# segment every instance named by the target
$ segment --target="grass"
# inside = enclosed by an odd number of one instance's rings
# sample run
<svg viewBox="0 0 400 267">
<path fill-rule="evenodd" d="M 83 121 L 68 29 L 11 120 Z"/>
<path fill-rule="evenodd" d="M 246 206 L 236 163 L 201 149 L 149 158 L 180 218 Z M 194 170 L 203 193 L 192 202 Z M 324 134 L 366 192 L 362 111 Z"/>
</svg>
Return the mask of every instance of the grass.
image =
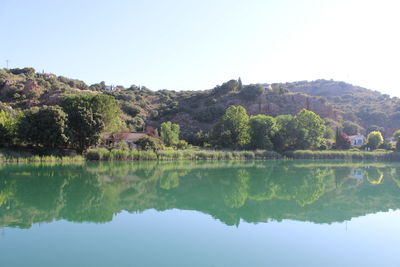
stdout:
<svg viewBox="0 0 400 267">
<path fill-rule="evenodd" d="M 26 152 L 19 152 L 7 150 L 0 150 L 0 163 L 40 163 L 44 162 L 49 163 L 65 163 L 82 162 L 86 159 L 82 156 L 58 156 L 54 155 L 44 156 L 34 155 L 30 153 Z"/>
<path fill-rule="evenodd" d="M 329 160 L 330 159 L 355 160 L 396 161 L 400 161 L 400 152 L 395 152 L 383 150 L 376 150 L 371 152 L 359 150 L 325 150 L 321 151 L 301 150 L 286 152 L 282 155 L 276 152 L 263 150 L 249 151 L 217 150 L 191 149 L 181 150 L 144 151 L 121 149 L 115 149 L 109 150 L 105 148 L 89 149 L 83 156 L 64 156 L 56 155 L 42 156 L 34 155 L 28 152 L 20 152 L 8 150 L 0 150 L 0 163 L 40 163 L 44 162 L 51 163 L 70 163 L 87 161 L 172 161 L 189 160 L 196 161 L 205 160 L 209 161 L 228 160 L 257 160 L 280 159 L 288 158 L 295 159 Z"/>
<path fill-rule="evenodd" d="M 324 150 L 320 151 L 302 150 L 286 152 L 285 155 L 290 158 L 297 159 L 333 159 L 356 160 L 373 160 L 392 161 L 396 161 L 400 160 L 400 153 L 391 151 L 381 150 L 370 151 L 354 150 Z"/>
<path fill-rule="evenodd" d="M 253 151 L 227 151 L 205 150 L 165 150 L 155 152 L 151 151 L 125 150 L 117 149 L 110 150 L 100 148 L 98 149 L 91 149 L 86 154 L 86 160 L 103 160 L 107 161 L 120 160 L 129 160 L 133 161 L 138 160 L 154 160 L 165 161 L 188 160 L 252 160 L 279 159 L 283 157 L 276 152 L 263 150 Z"/>
</svg>

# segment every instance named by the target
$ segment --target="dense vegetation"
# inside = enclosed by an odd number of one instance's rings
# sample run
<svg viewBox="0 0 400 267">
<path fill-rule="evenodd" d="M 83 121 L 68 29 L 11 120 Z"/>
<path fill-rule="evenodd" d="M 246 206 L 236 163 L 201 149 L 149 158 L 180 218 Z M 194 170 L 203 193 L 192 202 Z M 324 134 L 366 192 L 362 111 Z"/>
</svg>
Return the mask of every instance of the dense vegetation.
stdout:
<svg viewBox="0 0 400 267">
<path fill-rule="evenodd" d="M 360 133 L 366 135 L 373 133 L 368 138 L 368 147 L 372 149 L 380 148 L 393 149 L 384 139 L 392 136 L 393 132 L 400 127 L 400 100 L 377 92 L 339 82 L 322 80 L 280 84 L 257 84 L 243 85 L 241 79 L 231 80 L 210 90 L 177 92 L 168 90 L 152 91 L 146 88 L 133 85 L 128 88 L 117 86 L 111 90 L 102 82 L 88 86 L 82 81 L 44 73 L 37 73 L 33 68 L 0 69 L 0 146 L 12 147 L 17 145 L 41 151 L 69 148 L 82 152 L 104 141 L 104 134 L 122 131 L 143 131 L 147 125 L 158 128 L 162 143 L 152 138 L 144 138 L 137 143 L 140 149 L 158 151 L 166 146 L 181 149 L 193 146 L 236 149 L 261 149 L 283 151 L 302 149 L 346 149 L 350 148 L 348 136 Z"/>
</svg>

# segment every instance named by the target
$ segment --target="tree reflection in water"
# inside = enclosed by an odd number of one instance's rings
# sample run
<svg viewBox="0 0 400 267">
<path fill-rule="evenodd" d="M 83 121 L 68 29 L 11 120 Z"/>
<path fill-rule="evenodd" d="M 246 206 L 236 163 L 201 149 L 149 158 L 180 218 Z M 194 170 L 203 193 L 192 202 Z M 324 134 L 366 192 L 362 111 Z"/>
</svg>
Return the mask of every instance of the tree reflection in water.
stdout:
<svg viewBox="0 0 400 267">
<path fill-rule="evenodd" d="M 320 223 L 329 223 L 346 220 L 373 212 L 397 209 L 400 205 L 400 165 L 388 163 L 358 163 L 336 162 L 288 161 L 254 162 L 233 161 L 229 162 L 144 162 L 91 163 L 76 165 L 3 165 L 0 170 L 0 227 L 29 228 L 34 223 L 64 219 L 75 222 L 91 222 L 104 223 L 112 220 L 113 216 L 121 211 L 140 212 L 148 209 L 165 210 L 170 209 L 195 210 L 206 213 L 228 225 L 236 225 L 242 220 L 255 223 L 276 220 L 290 219 Z"/>
</svg>

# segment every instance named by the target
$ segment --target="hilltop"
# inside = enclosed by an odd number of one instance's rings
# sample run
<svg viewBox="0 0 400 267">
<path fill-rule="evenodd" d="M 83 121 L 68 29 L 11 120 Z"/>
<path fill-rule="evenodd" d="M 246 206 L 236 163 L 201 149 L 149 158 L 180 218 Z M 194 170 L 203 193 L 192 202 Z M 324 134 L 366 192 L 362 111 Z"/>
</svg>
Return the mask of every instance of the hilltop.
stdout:
<svg viewBox="0 0 400 267">
<path fill-rule="evenodd" d="M 270 115 L 293 114 L 304 108 L 313 111 L 321 116 L 331 128 L 344 127 L 347 134 L 366 133 L 372 130 L 379 130 L 387 137 L 391 136 L 394 130 L 400 128 L 400 99 L 379 92 L 342 82 L 327 80 L 305 81 L 286 83 L 243 85 L 240 80 L 231 80 L 208 90 L 196 91 L 151 90 L 145 87 L 140 87 L 133 85 L 127 88 L 120 86 L 106 86 L 105 82 L 89 85 L 82 81 L 46 73 L 38 73 L 32 68 L 21 69 L 0 69 L 0 108 L 4 109 L 9 108 L 24 110 L 34 106 L 50 105 L 58 105 L 64 96 L 79 94 L 104 94 L 113 96 L 118 102 L 123 112 L 122 119 L 130 131 L 140 131 L 147 125 L 158 127 L 161 122 L 168 120 L 181 125 L 182 137 L 190 140 L 191 136 L 200 130 L 207 132 L 213 127 L 228 106 L 233 105 L 242 105 L 251 115 L 262 114 Z"/>
</svg>

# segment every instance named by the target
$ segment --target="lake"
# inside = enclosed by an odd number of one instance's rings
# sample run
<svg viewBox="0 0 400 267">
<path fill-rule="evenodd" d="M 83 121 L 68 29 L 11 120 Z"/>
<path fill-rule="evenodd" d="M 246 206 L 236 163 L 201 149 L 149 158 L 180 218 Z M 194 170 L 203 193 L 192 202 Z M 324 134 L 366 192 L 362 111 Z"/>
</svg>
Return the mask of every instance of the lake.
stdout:
<svg viewBox="0 0 400 267">
<path fill-rule="evenodd" d="M 182 162 L 136 162 L 90 163 L 59 165 L 28 164 L 24 165 L 0 165 L 0 266 L 53 266 L 252 266 L 399 266 L 400 258 L 398 253 L 400 218 L 400 163 L 325 161 L 270 161 Z"/>
</svg>

